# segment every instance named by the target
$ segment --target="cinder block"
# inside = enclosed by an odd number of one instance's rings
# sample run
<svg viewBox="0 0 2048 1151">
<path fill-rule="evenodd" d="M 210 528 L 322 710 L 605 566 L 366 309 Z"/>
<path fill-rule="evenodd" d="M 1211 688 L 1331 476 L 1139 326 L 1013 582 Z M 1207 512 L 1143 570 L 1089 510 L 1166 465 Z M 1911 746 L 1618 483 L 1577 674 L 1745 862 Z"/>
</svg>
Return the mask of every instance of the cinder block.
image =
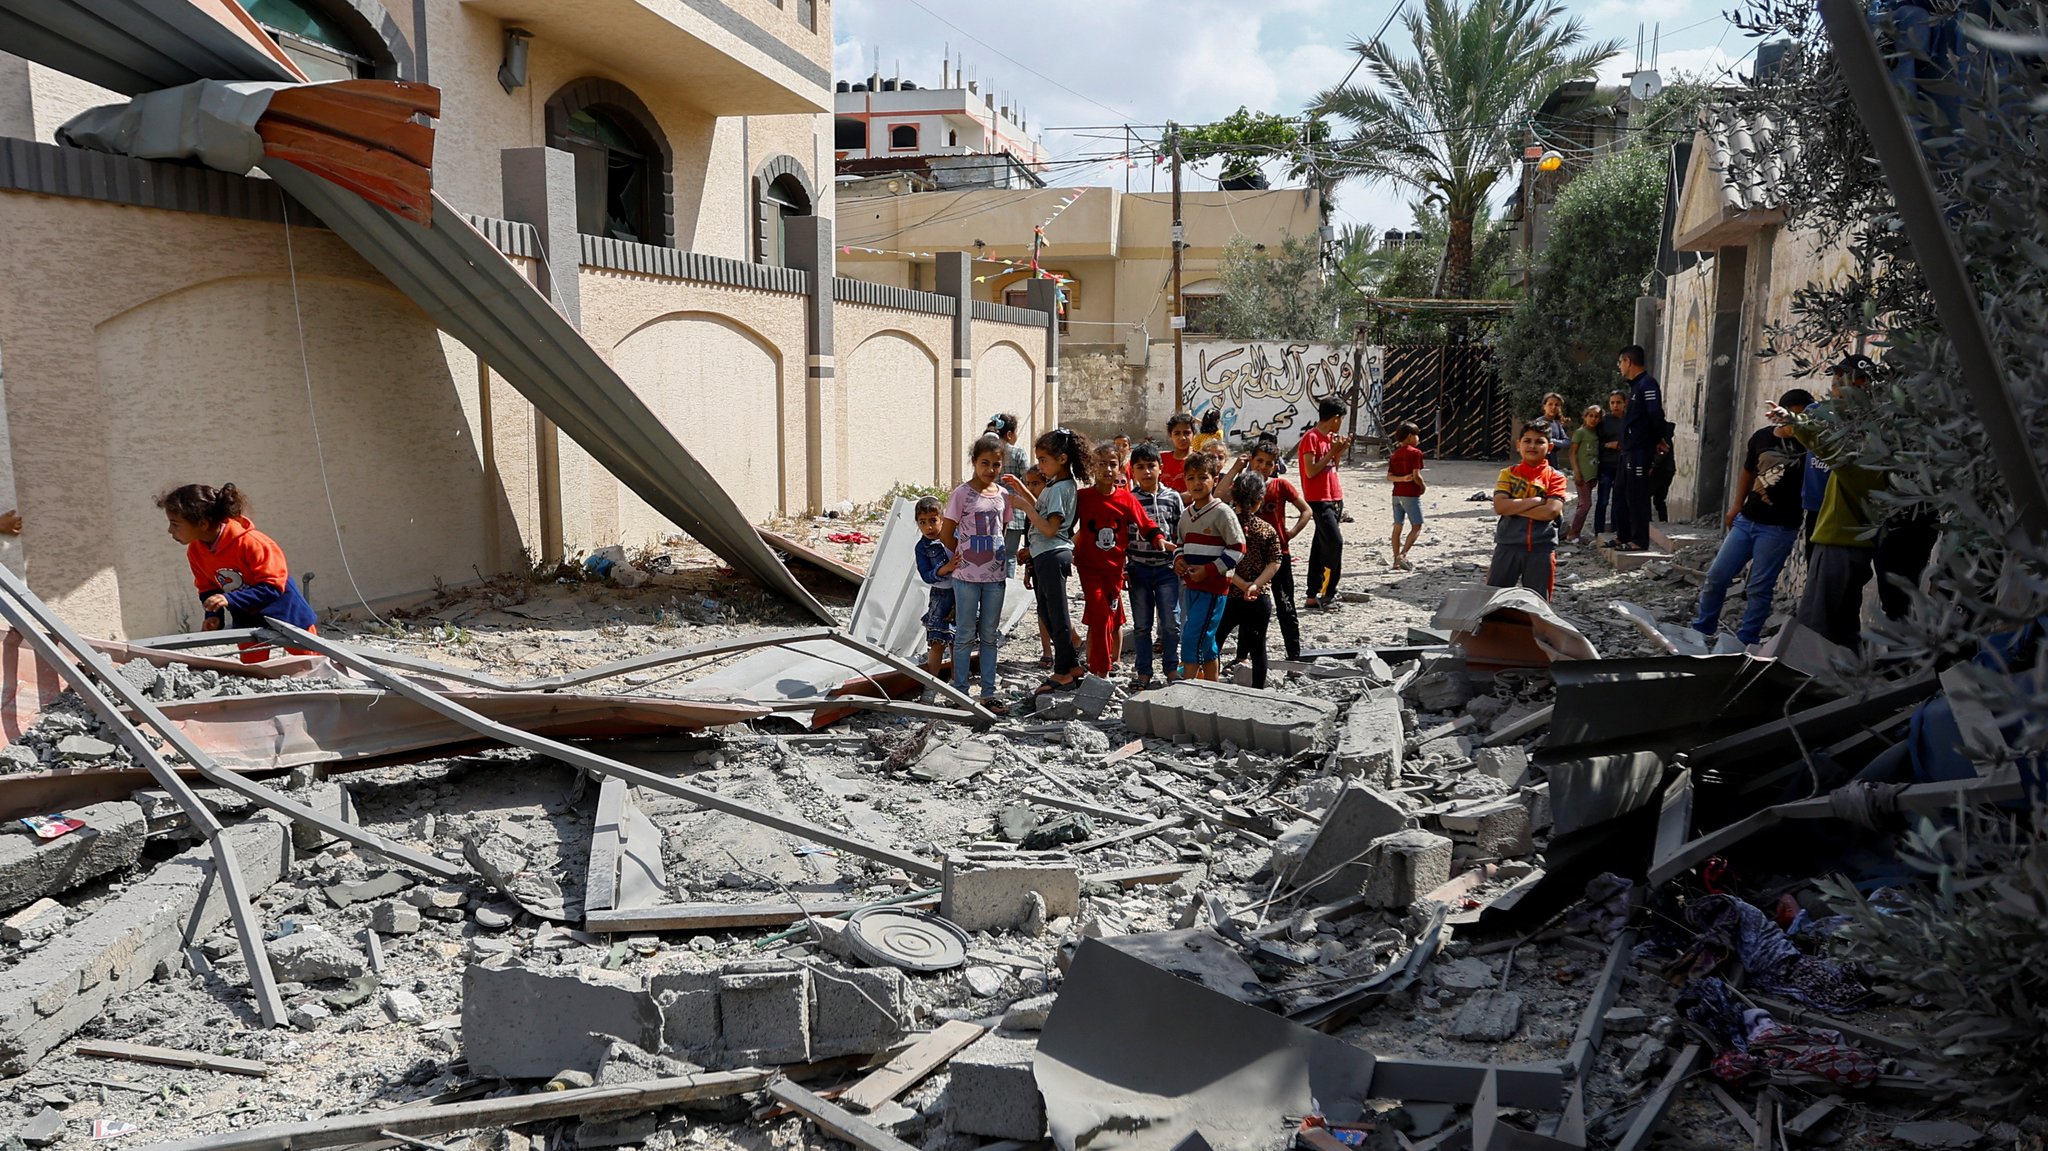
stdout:
<svg viewBox="0 0 2048 1151">
<path fill-rule="evenodd" d="M 804 967 L 779 961 L 766 961 L 759 963 L 730 965 L 719 976 L 719 1013 L 724 1047 L 730 1059 L 745 1063 L 782 1064 L 805 1062 L 810 1058 L 810 975 Z"/>
<path fill-rule="evenodd" d="M 85 822 L 87 827 L 47 841 L 30 834 L 0 833 L 0 913 L 33 903 L 37 898 L 66 891 L 90 879 L 133 865 L 140 857 L 148 831 L 141 806 L 130 801 L 112 801 L 67 810 L 66 814 Z"/>
<path fill-rule="evenodd" d="M 1318 833 L 1294 874 L 1297 882 L 1314 884 L 1308 889 L 1311 897 L 1321 902 L 1335 902 L 1360 893 L 1373 867 L 1368 854 L 1378 841 L 1411 825 L 1409 814 L 1391 797 L 1359 784 L 1347 785 L 1327 811 Z M 1336 867 L 1333 875 L 1319 881 L 1315 878 Z"/>
<path fill-rule="evenodd" d="M 811 1059 L 881 1052 L 897 1042 L 907 1032 L 910 1012 L 904 973 L 896 968 L 861 969 L 821 963 L 811 967 Z"/>
<path fill-rule="evenodd" d="M 639 979 L 589 966 L 534 968 L 509 962 L 471 963 L 464 973 L 462 1016 L 464 1055 L 475 1074 L 513 1078 L 546 1078 L 568 1068 L 594 1074 L 607 1047 L 606 1037 L 621 1039 L 647 1051 L 658 1048 L 662 1022 L 652 997 Z"/>
<path fill-rule="evenodd" d="M 1521 792 L 1521 799 L 1530 812 L 1531 826 L 1533 831 L 1546 831 L 1554 825 L 1550 796 L 1549 782 L 1547 781 L 1524 787 Z"/>
<path fill-rule="evenodd" d="M 1168 739 L 1181 735 L 1213 746 L 1225 743 L 1289 756 L 1333 744 L 1337 705 L 1328 701 L 1214 682 L 1182 681 L 1160 690 L 1137 696 L 1124 703 L 1123 720 L 1134 731 Z"/>
<path fill-rule="evenodd" d="M 1358 699 L 1346 714 L 1335 753 L 1335 767 L 1338 772 L 1381 787 L 1390 786 L 1399 781 L 1406 741 L 1399 695 L 1390 689 L 1379 688 Z"/>
<path fill-rule="evenodd" d="M 188 928 L 196 939 L 210 932 L 227 917 L 227 901 L 220 884 L 212 882 L 212 850 L 203 844 L 164 862 L 36 952 L 32 960 L 0 972 L 0 1075 L 23 1075 L 50 1050 L 101 1013 L 108 1002 L 149 981 L 158 963 L 180 953 Z M 282 817 L 264 813 L 226 830 L 248 895 L 253 899 L 289 871 L 292 856 L 289 825 Z"/>
<path fill-rule="evenodd" d="M 950 1062 L 949 1104 L 952 1128 L 957 1132 L 991 1137 L 1035 1141 L 1045 1135 L 1045 1110 L 1032 1067 L 1036 1043 L 990 1033 L 958 1054 Z"/>
<path fill-rule="evenodd" d="M 719 1012 L 719 971 L 678 968 L 658 972 L 649 978 L 649 988 L 662 1018 L 662 1054 L 682 1056 L 707 1065 L 713 1062 L 722 1044 L 722 1031 Z"/>
<path fill-rule="evenodd" d="M 1484 801 L 1438 816 L 1439 825 L 1456 837 L 1473 843 L 1479 854 L 1503 860 L 1528 855 L 1533 849 L 1530 810 L 1519 797 L 1504 797 L 1499 799 Z"/>
<path fill-rule="evenodd" d="M 1517 789 L 1527 782 L 1529 759 L 1527 751 L 1522 746 L 1509 746 L 1481 748 L 1472 755 L 1475 770 L 1498 780 L 1511 789 Z"/>
<path fill-rule="evenodd" d="M 1039 894 L 1047 919 L 1077 915 L 1080 909 L 1080 872 L 1073 863 L 1062 861 L 985 861 L 949 856 L 944 865 L 940 915 L 966 931 L 1005 931 L 1020 927 L 1026 915 L 1028 894 Z"/>
<path fill-rule="evenodd" d="M 357 823 L 355 807 L 350 793 L 339 782 L 323 781 L 291 793 L 290 797 L 324 815 L 343 822 Z M 336 841 L 336 837 L 314 824 L 294 822 L 293 830 L 295 848 L 302 853 L 316 852 Z"/>
<path fill-rule="evenodd" d="M 1418 828 L 1391 833 L 1374 842 L 1369 858 L 1371 867 L 1363 893 L 1375 906 L 1394 908 L 1405 907 L 1448 881 L 1453 850 L 1452 840 Z"/>
</svg>

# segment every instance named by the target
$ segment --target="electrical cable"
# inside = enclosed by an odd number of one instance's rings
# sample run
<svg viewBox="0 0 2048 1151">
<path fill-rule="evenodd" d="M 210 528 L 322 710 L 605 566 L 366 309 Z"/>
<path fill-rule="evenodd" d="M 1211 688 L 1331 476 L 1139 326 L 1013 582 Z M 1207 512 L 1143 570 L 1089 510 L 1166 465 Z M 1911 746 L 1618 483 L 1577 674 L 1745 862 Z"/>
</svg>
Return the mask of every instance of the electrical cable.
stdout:
<svg viewBox="0 0 2048 1151">
<path fill-rule="evenodd" d="M 354 576 L 339 523 L 326 464 L 316 405 L 300 299 L 290 223 L 291 201 L 280 186 L 279 193 L 294 315 L 317 460 L 331 522 L 346 576 L 360 606 L 381 626 L 386 622 L 369 605 Z"/>
<path fill-rule="evenodd" d="M 1091 104 L 1110 112 L 1114 115 L 1127 117 L 1128 113 L 1110 106 L 1084 94 L 1023 63 L 934 11 L 919 0 L 911 0 L 912 4 L 934 18 L 1020 68 Z"/>
</svg>

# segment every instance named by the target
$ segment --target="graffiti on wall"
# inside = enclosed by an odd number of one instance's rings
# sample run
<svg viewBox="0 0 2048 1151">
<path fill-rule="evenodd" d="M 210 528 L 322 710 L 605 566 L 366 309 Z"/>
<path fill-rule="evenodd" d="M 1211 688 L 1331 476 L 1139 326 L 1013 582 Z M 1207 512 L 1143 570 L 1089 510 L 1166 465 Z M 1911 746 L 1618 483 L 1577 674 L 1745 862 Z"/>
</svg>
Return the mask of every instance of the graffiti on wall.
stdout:
<svg viewBox="0 0 2048 1151">
<path fill-rule="evenodd" d="M 1199 419 L 1212 409 L 1221 409 L 1223 429 L 1230 444 L 1267 434 L 1276 436 L 1287 450 L 1316 420 L 1316 408 L 1320 400 L 1333 396 L 1349 405 L 1362 399 L 1355 379 L 1354 350 L 1351 346 L 1279 342 L 1206 342 L 1191 347 L 1185 370 L 1190 374 L 1181 387 L 1189 410 Z"/>
</svg>

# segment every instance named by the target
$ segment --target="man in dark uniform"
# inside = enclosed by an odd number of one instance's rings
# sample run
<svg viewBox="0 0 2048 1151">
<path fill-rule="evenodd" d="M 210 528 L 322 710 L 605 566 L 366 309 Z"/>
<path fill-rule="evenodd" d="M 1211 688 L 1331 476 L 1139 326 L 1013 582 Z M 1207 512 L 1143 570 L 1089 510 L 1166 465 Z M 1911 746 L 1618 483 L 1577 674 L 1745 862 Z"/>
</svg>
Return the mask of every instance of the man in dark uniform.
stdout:
<svg viewBox="0 0 2048 1151">
<path fill-rule="evenodd" d="M 1648 529 L 1651 511 L 1651 468 L 1659 451 L 1668 451 L 1668 430 L 1658 380 L 1646 370 L 1647 353 L 1641 346 L 1631 345 L 1618 352 L 1618 368 L 1629 384 L 1629 399 L 1623 422 L 1621 445 L 1621 485 L 1618 493 L 1616 548 L 1626 551 L 1646 550 L 1650 541 Z"/>
</svg>

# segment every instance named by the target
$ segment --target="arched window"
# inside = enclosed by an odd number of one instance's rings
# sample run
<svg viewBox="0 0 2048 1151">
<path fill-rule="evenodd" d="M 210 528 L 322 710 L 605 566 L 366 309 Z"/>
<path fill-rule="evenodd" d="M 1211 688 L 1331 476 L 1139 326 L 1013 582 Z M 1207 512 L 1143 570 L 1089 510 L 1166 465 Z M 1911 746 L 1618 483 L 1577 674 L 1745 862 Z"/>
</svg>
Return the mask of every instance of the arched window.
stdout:
<svg viewBox="0 0 2048 1151">
<path fill-rule="evenodd" d="M 625 87 L 599 78 L 572 82 L 549 100 L 546 112 L 549 145 L 567 151 L 575 158 L 577 226 L 581 233 L 636 243 L 670 247 L 673 235 L 672 159 L 666 140 L 644 105 Z"/>
<path fill-rule="evenodd" d="M 914 124 L 897 124 L 890 127 L 890 146 L 892 150 L 917 149 L 919 142 L 919 127 Z"/>
<path fill-rule="evenodd" d="M 868 147 L 868 125 L 866 121 L 850 117 L 835 118 L 835 151 L 865 151 Z"/>
<path fill-rule="evenodd" d="M 755 174 L 757 262 L 780 266 L 788 265 L 787 224 L 792 217 L 808 216 L 815 212 L 815 196 L 810 181 L 800 162 L 787 155 L 775 155 L 765 162 Z"/>
<path fill-rule="evenodd" d="M 378 26 L 392 23 L 388 15 L 376 10 L 379 19 L 374 22 L 346 0 L 245 0 L 245 9 L 279 45 L 286 55 L 314 82 L 368 78 L 396 78 L 411 70 L 401 66 L 386 38 L 394 34 L 395 25 L 387 29 Z"/>
<path fill-rule="evenodd" d="M 948 146 L 958 146 L 958 135 L 957 130 L 948 130 Z"/>
</svg>

